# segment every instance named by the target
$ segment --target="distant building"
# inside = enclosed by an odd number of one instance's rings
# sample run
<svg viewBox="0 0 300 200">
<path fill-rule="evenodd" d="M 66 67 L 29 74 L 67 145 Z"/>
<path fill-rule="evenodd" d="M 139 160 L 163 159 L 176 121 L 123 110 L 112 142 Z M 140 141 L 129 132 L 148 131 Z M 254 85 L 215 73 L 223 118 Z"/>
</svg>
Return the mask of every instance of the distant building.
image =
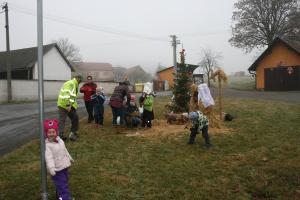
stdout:
<svg viewBox="0 0 300 200">
<path fill-rule="evenodd" d="M 236 72 L 235 71 L 234 76 L 239 76 L 240 77 L 245 76 L 245 72 L 243 71 L 238 71 L 240 72 Z"/>
<path fill-rule="evenodd" d="M 44 80 L 67 80 L 71 79 L 71 72 L 75 71 L 70 62 L 66 58 L 58 46 L 54 42 L 53 44 L 45 45 L 43 47 L 43 66 Z M 10 51 L 10 59 L 11 73 L 12 79 L 19 80 L 37 80 L 38 78 L 37 52 L 37 47 L 28 48 L 13 50 Z M 4 52 L 0 52 L 0 79 L 7 79 L 7 73 L 6 64 L 8 60 L 8 55 L 6 51 Z"/>
<path fill-rule="evenodd" d="M 131 68 L 118 67 L 114 67 L 114 74 L 115 78 L 114 78 L 116 82 L 123 81 L 125 77 L 131 84 L 137 83 L 141 83 L 151 81 L 153 77 L 148 73 L 140 66 L 138 65 L 139 66 L 129 67 Z"/>
<path fill-rule="evenodd" d="M 174 66 L 172 66 L 161 70 L 156 73 L 159 80 L 162 81 L 166 81 L 167 83 L 170 88 L 170 89 L 174 87 L 174 78 L 175 80 L 174 73 Z M 189 72 L 192 77 L 194 71 L 198 66 L 198 65 L 187 64 L 185 65 L 189 68 Z"/>
<path fill-rule="evenodd" d="M 87 62 L 76 62 L 75 64 L 74 62 L 74 67 L 76 70 L 76 72 L 82 73 L 84 77 L 84 81 L 86 81 L 86 77 L 88 76 L 92 76 L 94 81 L 109 82 L 113 82 L 114 80 L 114 74 L 112 65 L 109 63 L 105 63 Z"/>
</svg>

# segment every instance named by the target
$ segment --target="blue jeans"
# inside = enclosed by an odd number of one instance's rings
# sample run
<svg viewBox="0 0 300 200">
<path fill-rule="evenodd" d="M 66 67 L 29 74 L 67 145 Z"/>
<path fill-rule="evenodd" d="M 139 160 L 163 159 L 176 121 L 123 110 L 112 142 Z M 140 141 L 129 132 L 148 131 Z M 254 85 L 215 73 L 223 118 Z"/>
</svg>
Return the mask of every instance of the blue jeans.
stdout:
<svg viewBox="0 0 300 200">
<path fill-rule="evenodd" d="M 120 125 L 123 125 L 124 123 L 124 109 L 123 107 L 119 108 L 113 107 L 111 105 L 113 117 L 112 123 L 113 125 L 117 125 L 117 118 L 119 115 L 120 119 Z"/>
<path fill-rule="evenodd" d="M 94 107 L 94 113 L 95 123 L 98 124 L 103 125 L 103 120 L 104 110 L 104 106 L 100 104 L 95 104 Z"/>
</svg>

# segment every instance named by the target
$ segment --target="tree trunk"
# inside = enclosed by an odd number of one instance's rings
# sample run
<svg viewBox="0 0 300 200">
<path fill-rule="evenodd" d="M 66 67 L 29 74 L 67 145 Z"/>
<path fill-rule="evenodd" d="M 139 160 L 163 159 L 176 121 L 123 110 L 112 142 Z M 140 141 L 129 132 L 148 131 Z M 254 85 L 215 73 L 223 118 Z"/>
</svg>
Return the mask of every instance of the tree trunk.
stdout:
<svg viewBox="0 0 300 200">
<path fill-rule="evenodd" d="M 207 74 L 208 80 L 208 86 L 210 89 L 210 74 L 209 73 Z"/>
</svg>

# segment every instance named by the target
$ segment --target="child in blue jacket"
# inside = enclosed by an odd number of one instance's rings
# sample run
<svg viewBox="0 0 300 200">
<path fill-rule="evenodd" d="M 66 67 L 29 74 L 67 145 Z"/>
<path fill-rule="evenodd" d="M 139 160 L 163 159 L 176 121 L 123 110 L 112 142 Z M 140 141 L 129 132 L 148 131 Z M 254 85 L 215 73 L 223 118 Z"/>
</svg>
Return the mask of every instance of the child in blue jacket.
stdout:
<svg viewBox="0 0 300 200">
<path fill-rule="evenodd" d="M 96 127 L 97 128 L 101 126 L 103 126 L 103 122 L 104 108 L 104 103 L 106 99 L 106 98 L 103 92 L 102 93 L 103 89 L 102 87 L 98 87 L 96 90 L 96 93 L 91 97 L 93 105 L 94 113 L 94 115 Z"/>
</svg>

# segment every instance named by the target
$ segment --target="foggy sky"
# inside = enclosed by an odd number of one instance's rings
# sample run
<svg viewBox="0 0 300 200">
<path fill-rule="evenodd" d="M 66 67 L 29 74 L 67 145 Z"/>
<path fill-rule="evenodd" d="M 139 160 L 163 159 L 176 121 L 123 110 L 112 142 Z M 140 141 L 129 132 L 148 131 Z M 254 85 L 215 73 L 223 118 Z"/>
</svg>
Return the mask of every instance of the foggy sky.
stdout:
<svg viewBox="0 0 300 200">
<path fill-rule="evenodd" d="M 178 47 L 178 52 L 183 47 L 186 51 L 186 62 L 192 64 L 198 64 L 201 59 L 202 49 L 209 48 L 222 54 L 223 58 L 219 65 L 228 73 L 241 70 L 246 71 L 253 61 L 255 53 L 245 54 L 239 49 L 230 46 L 228 42 L 230 35 L 230 27 L 234 0 L 154 0 L 148 1 L 142 0 L 44 0 L 44 45 L 55 39 L 66 37 L 80 49 L 84 62 L 107 62 L 115 66 L 131 67 L 136 65 L 140 65 L 149 72 L 153 72 L 159 64 L 170 67 L 173 63 L 171 41 L 170 35 L 176 34 L 181 43 Z M 8 0 L 9 12 L 11 49 L 31 47 L 37 45 L 36 10 L 36 0 Z M 5 50 L 5 24 L 4 12 L 0 16 L 0 51 Z"/>
</svg>

